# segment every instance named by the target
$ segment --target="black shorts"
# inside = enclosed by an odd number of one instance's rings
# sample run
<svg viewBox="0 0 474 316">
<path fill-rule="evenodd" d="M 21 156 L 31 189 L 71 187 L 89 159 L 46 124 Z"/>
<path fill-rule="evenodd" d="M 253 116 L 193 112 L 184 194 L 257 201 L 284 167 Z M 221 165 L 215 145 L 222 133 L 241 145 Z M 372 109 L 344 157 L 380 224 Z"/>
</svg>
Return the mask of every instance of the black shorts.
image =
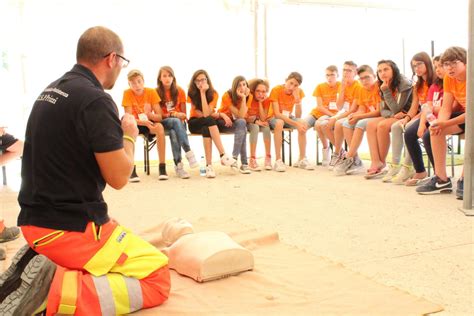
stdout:
<svg viewBox="0 0 474 316">
<path fill-rule="evenodd" d="M 456 112 L 452 113 L 450 119 L 451 117 L 451 119 L 459 116 L 465 113 L 466 112 Z M 458 126 L 461 130 L 462 128 L 462 132 L 458 134 L 464 134 L 465 132 L 465 123 L 462 124 L 459 124 Z"/>
<path fill-rule="evenodd" d="M 5 135 L 0 136 L 0 151 L 2 152 L 7 151 L 8 148 L 18 141 L 15 137 L 7 133 L 3 134 Z"/>
<path fill-rule="evenodd" d="M 141 134 L 148 138 L 149 141 L 151 141 L 153 140 L 155 136 L 154 134 L 150 134 L 150 131 L 148 127 L 140 125 L 138 125 L 139 134 Z"/>
</svg>

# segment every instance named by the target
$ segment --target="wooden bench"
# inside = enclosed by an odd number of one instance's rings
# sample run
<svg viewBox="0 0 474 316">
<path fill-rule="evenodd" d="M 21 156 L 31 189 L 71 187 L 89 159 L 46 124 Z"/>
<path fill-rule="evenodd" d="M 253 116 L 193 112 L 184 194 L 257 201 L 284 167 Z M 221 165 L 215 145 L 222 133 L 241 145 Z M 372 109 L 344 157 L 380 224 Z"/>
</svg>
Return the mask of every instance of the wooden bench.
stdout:
<svg viewBox="0 0 474 316">
<path fill-rule="evenodd" d="M 292 134 L 293 128 L 284 128 L 282 132 L 282 159 L 285 163 L 285 146 L 287 145 L 288 147 L 289 165 L 292 166 Z M 148 176 L 150 173 L 150 160 L 149 153 L 153 148 L 156 144 L 156 137 L 151 138 L 153 139 L 148 139 L 148 137 L 140 133 L 144 141 L 144 171 Z M 201 134 L 197 134 L 187 133 L 188 137 L 197 136 L 202 136 Z M 228 133 L 220 132 L 220 135 L 234 135 L 234 133 Z M 169 131 L 166 131 L 164 135 L 169 136 Z"/>
</svg>

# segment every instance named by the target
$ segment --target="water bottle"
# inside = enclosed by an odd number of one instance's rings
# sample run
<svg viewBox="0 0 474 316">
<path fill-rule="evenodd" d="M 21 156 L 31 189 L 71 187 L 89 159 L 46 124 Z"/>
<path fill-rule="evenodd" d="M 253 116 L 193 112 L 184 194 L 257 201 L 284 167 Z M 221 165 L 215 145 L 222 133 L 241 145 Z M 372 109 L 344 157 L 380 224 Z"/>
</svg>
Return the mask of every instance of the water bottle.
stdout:
<svg viewBox="0 0 474 316">
<path fill-rule="evenodd" d="M 422 111 L 424 111 L 426 119 L 428 122 L 430 126 L 432 126 L 436 125 L 437 121 L 437 120 L 436 116 L 433 113 L 431 109 L 427 104 L 423 104 L 422 107 Z"/>
<path fill-rule="evenodd" d="M 200 167 L 200 176 L 206 176 L 206 161 L 204 157 L 205 156 L 201 156 Z"/>
</svg>

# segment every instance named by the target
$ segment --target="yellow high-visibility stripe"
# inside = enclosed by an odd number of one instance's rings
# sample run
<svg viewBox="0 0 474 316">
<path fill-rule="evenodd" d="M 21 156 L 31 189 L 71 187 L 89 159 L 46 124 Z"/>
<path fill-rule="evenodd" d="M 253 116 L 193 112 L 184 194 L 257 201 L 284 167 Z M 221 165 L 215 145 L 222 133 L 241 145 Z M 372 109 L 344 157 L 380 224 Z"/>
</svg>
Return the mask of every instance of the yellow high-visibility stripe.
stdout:
<svg viewBox="0 0 474 316">
<path fill-rule="evenodd" d="M 61 314 L 72 315 L 75 313 L 76 307 L 78 283 L 78 277 L 76 271 L 65 271 L 63 278 L 61 293 L 61 297 L 58 309 L 58 313 Z"/>
<path fill-rule="evenodd" d="M 128 233 L 121 226 L 117 226 L 112 233 L 110 237 L 99 251 L 84 265 L 84 269 L 85 269 L 93 275 L 98 276 L 103 275 L 110 271 L 124 251 L 129 238 L 127 237 Z"/>
<path fill-rule="evenodd" d="M 107 277 L 110 287 L 115 305 L 115 313 L 121 315 L 130 313 L 130 304 L 128 292 L 126 283 L 123 276 L 119 274 L 115 273 L 108 273 Z"/>
</svg>

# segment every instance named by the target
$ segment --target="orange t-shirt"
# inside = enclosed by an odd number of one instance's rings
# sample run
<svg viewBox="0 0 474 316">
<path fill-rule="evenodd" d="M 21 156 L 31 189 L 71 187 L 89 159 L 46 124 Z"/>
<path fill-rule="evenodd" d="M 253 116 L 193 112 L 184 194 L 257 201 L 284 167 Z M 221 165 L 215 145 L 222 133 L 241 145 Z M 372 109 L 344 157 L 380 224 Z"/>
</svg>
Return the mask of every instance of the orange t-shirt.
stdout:
<svg viewBox="0 0 474 316">
<path fill-rule="evenodd" d="M 258 118 L 260 118 L 259 106 L 259 102 L 255 99 L 252 99 L 252 103 L 251 104 L 248 108 L 247 116 L 255 116 Z M 268 113 L 270 106 L 271 101 L 267 98 L 262 103 L 263 108 L 266 113 L 268 114 Z"/>
<path fill-rule="evenodd" d="M 221 105 L 218 110 L 219 113 L 223 113 L 227 115 L 230 119 L 235 119 L 231 111 L 232 99 L 229 93 L 225 92 L 223 96 L 222 95 Z M 254 97 L 250 94 L 247 98 L 247 102 L 246 103 L 248 108 L 249 108 L 252 102 L 253 98 Z M 241 99 L 236 107 L 236 108 L 240 109 L 241 103 Z"/>
<path fill-rule="evenodd" d="M 362 86 L 358 91 L 356 98 L 356 102 L 358 107 L 358 110 L 363 109 L 365 113 L 373 112 L 379 109 L 381 101 L 381 97 L 380 97 L 378 85 L 374 84 L 369 90 Z"/>
<path fill-rule="evenodd" d="M 160 103 L 163 114 L 167 114 L 171 112 L 181 112 L 186 114 L 185 109 L 181 109 L 181 104 L 186 103 L 186 96 L 184 91 L 181 87 L 177 87 L 178 92 L 177 99 L 177 104 L 174 104 L 174 102 L 171 97 L 171 91 L 169 90 L 165 90 L 165 97 L 164 102 Z"/>
<path fill-rule="evenodd" d="M 130 89 L 125 90 L 123 96 L 122 105 L 125 109 L 125 107 L 132 107 L 132 113 L 137 120 L 139 119 L 139 114 L 144 113 L 144 105 L 147 104 L 153 105 L 158 104 L 161 100 L 158 94 L 155 89 L 149 88 L 144 88 L 144 93 L 140 96 L 135 95 L 133 91 Z"/>
<path fill-rule="evenodd" d="M 195 106 L 192 102 L 191 98 L 188 95 L 187 99 L 187 103 L 190 103 L 191 105 L 190 114 L 190 118 L 197 117 L 197 110 Z M 210 103 L 209 101 L 209 106 L 211 110 L 211 112 L 214 112 L 217 104 L 218 98 L 218 93 L 214 91 L 213 98 Z"/>
<path fill-rule="evenodd" d="M 426 81 L 425 81 L 420 89 L 416 91 L 417 93 L 418 98 L 418 102 L 419 104 L 423 104 L 426 103 L 429 89 L 429 87 Z"/>
<path fill-rule="evenodd" d="M 318 85 L 313 92 L 313 96 L 317 98 L 320 97 L 322 98 L 323 106 L 328 109 L 331 113 L 335 114 L 340 110 L 336 109 L 330 109 L 330 103 L 332 102 L 336 103 L 338 94 L 341 88 L 341 83 L 337 81 L 336 86 L 332 87 L 326 82 L 325 82 Z M 319 118 L 324 115 L 324 114 L 319 111 L 316 106 L 311 112 L 314 117 Z"/>
<path fill-rule="evenodd" d="M 295 99 L 293 94 L 287 95 L 285 91 L 284 85 L 278 85 L 272 89 L 269 98 L 268 98 L 270 102 L 277 102 L 279 105 L 280 114 L 284 112 L 282 111 L 287 111 L 292 114 L 295 103 Z M 274 116 L 273 106 L 271 106 L 268 113 L 268 119 Z M 300 99 L 303 99 L 305 95 L 302 89 L 299 90 Z"/>
<path fill-rule="evenodd" d="M 465 112 L 466 106 L 466 81 L 458 81 L 457 79 L 449 77 L 448 75 L 445 75 L 443 83 L 444 94 L 449 93 L 453 95 L 455 100 L 461 105 Z"/>
</svg>

